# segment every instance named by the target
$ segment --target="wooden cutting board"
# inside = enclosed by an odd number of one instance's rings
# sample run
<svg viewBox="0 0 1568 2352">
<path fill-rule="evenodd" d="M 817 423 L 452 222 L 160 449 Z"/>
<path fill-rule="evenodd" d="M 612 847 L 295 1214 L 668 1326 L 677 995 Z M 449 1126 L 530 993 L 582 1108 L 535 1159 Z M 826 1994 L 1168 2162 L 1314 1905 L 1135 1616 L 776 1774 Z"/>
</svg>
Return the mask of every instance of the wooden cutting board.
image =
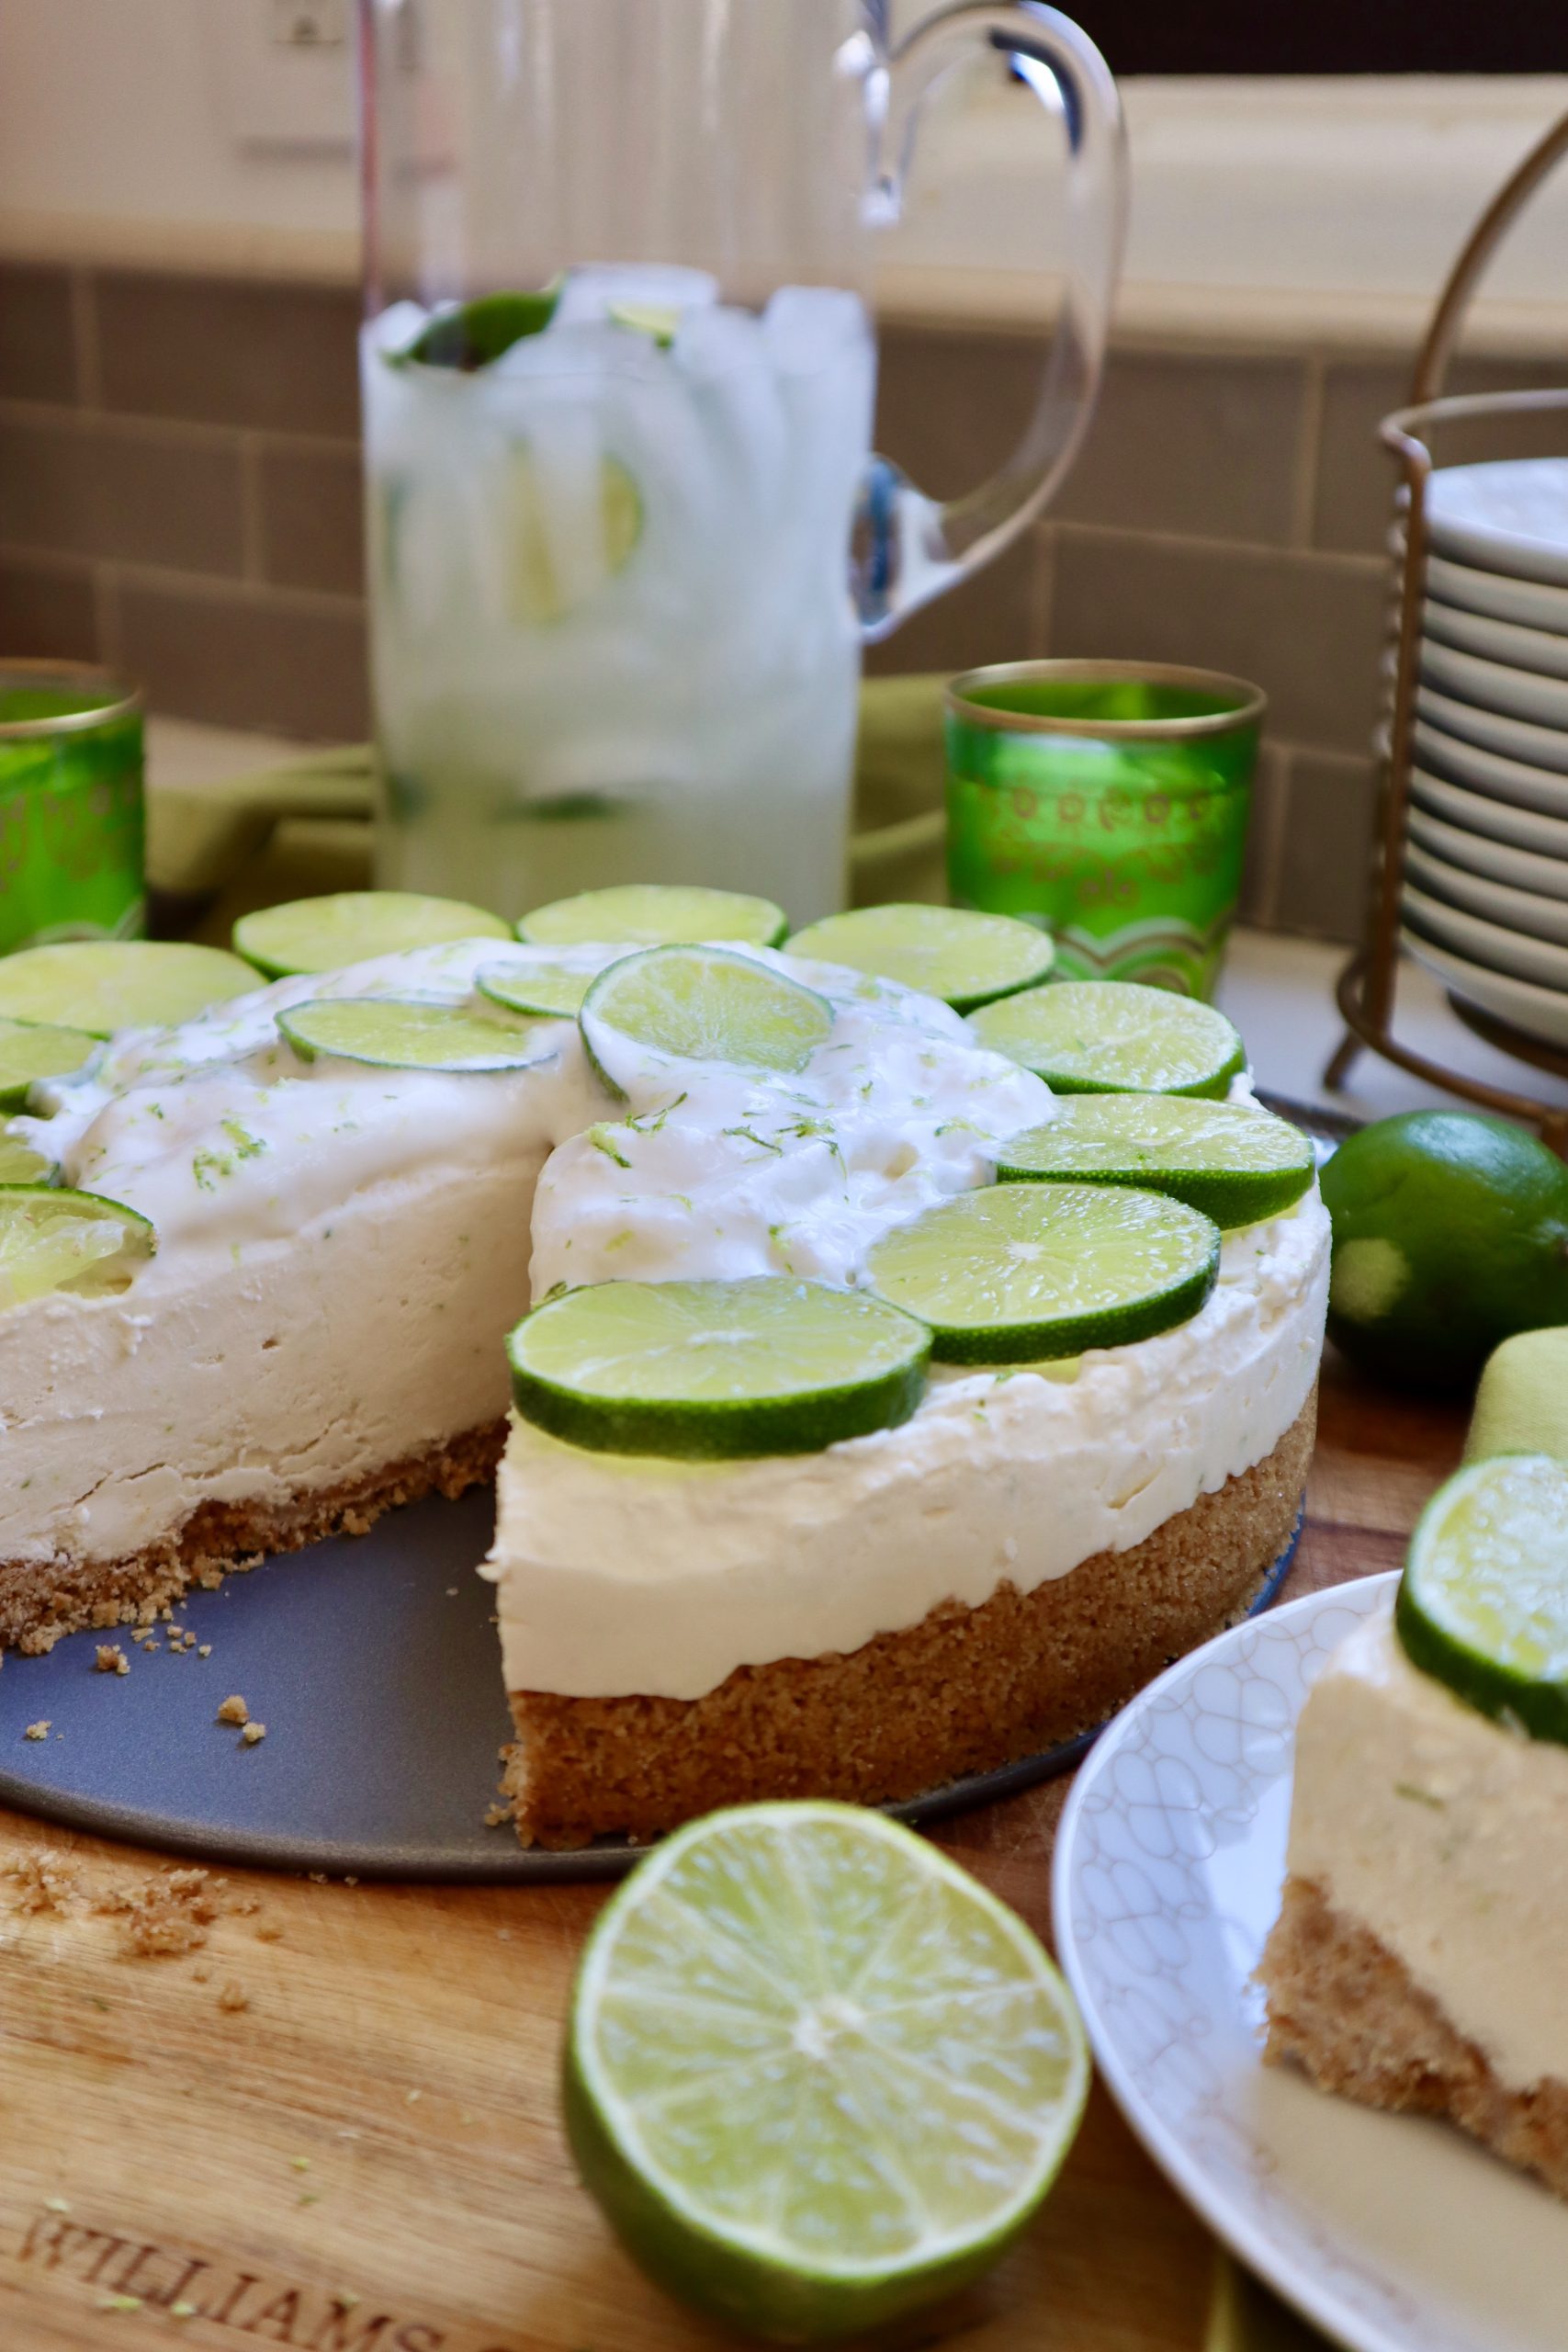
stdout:
<svg viewBox="0 0 1568 2352">
<path fill-rule="evenodd" d="M 0 1813 L 0 2345 L 6 2352 L 130 2352 L 170 2342 L 217 2352 L 278 2344 L 303 2352 L 666 2352 L 729 2340 L 665 2301 L 626 2261 L 576 2183 L 558 2124 L 555 2077 L 572 1968 L 604 1890 L 355 1886 L 236 1873 L 175 1880 L 170 1862 Z M 968 2352 L 1193 2352 L 1201 2338 L 1212 2257 L 1209 2243 L 1097 2089 L 1084 2131 L 1040 2222 L 986 2287 L 901 2335 L 909 2346 L 962 2337 Z M 1396 1566 L 1418 1506 L 1459 1454 L 1461 1415 L 1397 1403 L 1330 1372 L 1304 1536 L 1287 1593 Z M 944 1826 L 941 1839 L 1043 1934 L 1048 1933 L 1050 1845 L 1066 1787 L 1059 1781 Z"/>
</svg>

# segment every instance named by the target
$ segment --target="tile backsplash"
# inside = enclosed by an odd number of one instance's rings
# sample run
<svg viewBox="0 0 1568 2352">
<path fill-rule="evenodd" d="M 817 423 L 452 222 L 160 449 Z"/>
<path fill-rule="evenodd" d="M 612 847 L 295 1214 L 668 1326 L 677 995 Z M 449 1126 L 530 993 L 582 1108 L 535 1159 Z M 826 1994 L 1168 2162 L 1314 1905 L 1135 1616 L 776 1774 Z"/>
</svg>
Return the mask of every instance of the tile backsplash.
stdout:
<svg viewBox="0 0 1568 2352">
<path fill-rule="evenodd" d="M 138 676 L 164 712 L 309 738 L 355 740 L 367 730 L 354 296 L 348 289 L 0 263 L 0 650 L 101 658 Z M 1377 418 L 1406 398 L 1409 361 L 1402 356 L 1157 347 L 1115 349 L 1098 418 L 1076 470 L 1049 518 L 971 584 L 926 610 L 871 658 L 874 672 L 947 667 L 1047 653 L 1193 662 L 1253 676 L 1270 692 L 1271 712 L 1247 889 L 1250 918 L 1283 929 L 1348 939 L 1359 926 L 1375 794 L 1370 753 L 1387 582 L 1381 548 L 1391 477 L 1372 435 Z M 1032 343 L 1017 334 L 893 324 L 884 330 L 879 444 L 934 492 L 967 487 L 1026 415 L 1037 360 Z M 1469 369 L 1460 389 L 1546 381 L 1539 363 L 1491 360 Z"/>
</svg>

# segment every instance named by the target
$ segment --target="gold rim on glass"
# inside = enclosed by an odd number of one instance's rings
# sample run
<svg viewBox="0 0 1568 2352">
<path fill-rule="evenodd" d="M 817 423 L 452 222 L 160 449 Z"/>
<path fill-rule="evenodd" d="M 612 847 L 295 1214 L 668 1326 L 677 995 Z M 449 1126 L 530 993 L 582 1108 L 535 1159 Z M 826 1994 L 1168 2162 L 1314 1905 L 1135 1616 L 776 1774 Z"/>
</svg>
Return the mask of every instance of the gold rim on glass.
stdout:
<svg viewBox="0 0 1568 2352">
<path fill-rule="evenodd" d="M 984 666 L 965 672 L 950 682 L 945 697 L 949 712 L 969 723 L 1009 732 L 1076 736 L 1113 741 L 1184 741 L 1226 733 L 1260 721 L 1267 708 L 1267 693 L 1252 683 L 1234 675 L 1182 665 L 1093 660 L 1048 659 Z M 1026 684 L 1096 685 L 1111 684 L 1155 684 L 1235 697 L 1232 707 L 1212 712 L 1167 718 L 1111 719 L 1010 711 L 968 699 L 976 688 Z"/>
<path fill-rule="evenodd" d="M 85 710 L 28 719 L 0 720 L 0 742 L 86 731 L 140 711 L 144 701 L 141 688 L 126 686 L 110 669 L 96 663 L 39 658 L 0 661 L 0 693 L 8 686 L 33 684 L 44 688 L 103 688 L 115 698 Z"/>
</svg>

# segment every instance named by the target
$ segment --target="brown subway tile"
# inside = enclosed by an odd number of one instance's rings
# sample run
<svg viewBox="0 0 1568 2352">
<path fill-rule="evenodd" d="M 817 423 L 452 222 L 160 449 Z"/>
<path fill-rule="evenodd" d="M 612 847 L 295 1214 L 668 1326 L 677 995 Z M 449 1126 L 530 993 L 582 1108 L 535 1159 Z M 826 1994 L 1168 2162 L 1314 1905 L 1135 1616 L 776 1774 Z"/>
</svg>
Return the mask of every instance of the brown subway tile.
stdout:
<svg viewBox="0 0 1568 2352">
<path fill-rule="evenodd" d="M 37 562 L 22 556 L 0 555 L 0 660 L 20 655 L 58 659 L 96 660 L 99 650 L 93 577 L 87 566 Z"/>
<path fill-rule="evenodd" d="M 1395 463 L 1376 436 L 1382 417 L 1409 402 L 1413 360 L 1391 359 L 1330 361 L 1325 373 L 1313 526 L 1313 543 L 1323 548 L 1382 552 L 1397 481 Z M 1433 451 L 1439 463 L 1455 463 L 1492 456 L 1560 454 L 1568 449 L 1568 410 L 1502 423 L 1493 420 L 1446 431 Z M 1455 364 L 1446 389 L 1456 393 L 1549 388 L 1562 380 L 1561 368 L 1537 360 L 1474 359 Z"/>
<path fill-rule="evenodd" d="M 105 405 L 113 411 L 244 426 L 354 436 L 358 427 L 355 299 L 348 290 L 109 271 L 94 279 Z"/>
<path fill-rule="evenodd" d="M 1061 518 L 1280 545 L 1290 538 L 1299 447 L 1304 426 L 1305 370 L 1297 359 L 1112 351 L 1091 432 L 1051 511 Z M 972 488 L 1002 459 L 1027 423 L 1039 379 L 1041 346 L 1024 336 L 893 329 L 883 339 L 878 445 L 933 495 L 950 496 Z"/>
<path fill-rule="evenodd" d="M 1037 639 L 1035 617 L 1043 550 L 1038 533 L 1028 532 L 976 575 L 919 610 L 890 638 L 869 651 L 865 667 L 873 675 L 932 671 L 953 672 L 991 662 L 1025 659 L 1043 650 Z"/>
<path fill-rule="evenodd" d="M 154 707 L 170 714 L 315 740 L 356 741 L 368 728 L 363 617 L 353 606 L 303 605 L 259 592 L 214 593 L 144 580 L 123 580 L 118 590 L 119 631 L 127 670 L 141 679 Z"/>
<path fill-rule="evenodd" d="M 1191 663 L 1237 673 L 1262 684 L 1270 695 L 1269 729 L 1276 737 L 1359 753 L 1364 747 L 1376 716 L 1385 582 L 1381 567 L 1357 559 L 1228 548 L 1059 526 L 1049 648 L 1053 654 Z"/>
<path fill-rule="evenodd" d="M 1360 935 L 1371 859 L 1377 789 L 1376 768 L 1371 759 L 1337 758 L 1295 749 L 1290 754 L 1279 885 L 1272 920 L 1277 929 L 1349 943 Z"/>
<path fill-rule="evenodd" d="M 71 285 L 64 269 L 6 263 L 0 265 L 0 397 L 72 404 L 77 398 L 77 374 Z"/>
<path fill-rule="evenodd" d="M 69 422 L 11 411 L 0 416 L 0 534 L 7 542 L 68 553 L 162 564 L 196 571 L 234 575 L 242 569 L 242 515 L 238 447 L 142 433 L 99 421 Z"/>
<path fill-rule="evenodd" d="M 1268 928 L 1274 926 L 1286 786 L 1285 755 L 1276 747 L 1265 744 L 1260 752 L 1254 781 L 1252 807 L 1238 912 L 1242 922 Z"/>
<path fill-rule="evenodd" d="M 361 468 L 355 450 L 263 447 L 257 458 L 264 577 L 280 585 L 348 594 L 360 594 L 364 580 Z"/>
</svg>

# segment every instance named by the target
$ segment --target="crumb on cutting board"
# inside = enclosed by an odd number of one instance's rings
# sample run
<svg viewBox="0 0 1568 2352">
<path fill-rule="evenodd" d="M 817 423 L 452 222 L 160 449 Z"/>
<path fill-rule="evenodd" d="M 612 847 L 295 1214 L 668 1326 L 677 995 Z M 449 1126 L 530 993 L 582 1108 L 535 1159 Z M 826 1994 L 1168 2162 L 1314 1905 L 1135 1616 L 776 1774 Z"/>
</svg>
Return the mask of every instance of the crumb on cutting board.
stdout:
<svg viewBox="0 0 1568 2352">
<path fill-rule="evenodd" d="M 17 1907 L 24 1912 L 37 1914 L 61 1914 L 66 1911 L 79 1883 L 75 1872 L 62 1866 L 52 1854 L 28 1854 L 6 1864 L 4 1874 L 17 1889 Z"/>
<path fill-rule="evenodd" d="M 197 1949 L 206 1942 L 208 1930 L 221 1914 L 216 1887 L 204 1868 L 182 1868 L 155 1877 L 133 1888 L 117 1887 L 97 1897 L 92 1908 L 119 1920 L 122 1951 L 134 1957 L 159 1957 L 182 1954 Z"/>
<path fill-rule="evenodd" d="M 222 1985 L 218 1996 L 218 2006 L 220 2011 L 235 2013 L 248 2009 L 250 2003 L 248 1995 L 237 1980 L 230 1979 Z"/>
</svg>

